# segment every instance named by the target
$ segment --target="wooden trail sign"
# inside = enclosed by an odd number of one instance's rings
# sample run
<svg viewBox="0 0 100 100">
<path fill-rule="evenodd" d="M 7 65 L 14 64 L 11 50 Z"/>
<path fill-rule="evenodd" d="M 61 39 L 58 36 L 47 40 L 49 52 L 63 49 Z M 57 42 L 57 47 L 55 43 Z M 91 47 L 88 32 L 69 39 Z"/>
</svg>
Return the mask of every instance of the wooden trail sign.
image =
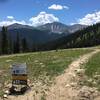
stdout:
<svg viewBox="0 0 100 100">
<path fill-rule="evenodd" d="M 26 63 L 21 63 L 23 64 L 13 64 L 11 68 L 12 80 L 12 84 L 21 85 L 27 85 L 27 68 Z"/>
</svg>

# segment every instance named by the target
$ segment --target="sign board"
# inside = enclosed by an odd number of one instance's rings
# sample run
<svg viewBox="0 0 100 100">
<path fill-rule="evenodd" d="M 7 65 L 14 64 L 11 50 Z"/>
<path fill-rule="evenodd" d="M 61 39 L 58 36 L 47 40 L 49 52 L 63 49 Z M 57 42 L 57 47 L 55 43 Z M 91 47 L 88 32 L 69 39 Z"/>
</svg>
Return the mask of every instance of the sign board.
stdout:
<svg viewBox="0 0 100 100">
<path fill-rule="evenodd" d="M 12 79 L 12 84 L 22 85 L 26 85 L 27 83 L 27 68 L 26 63 L 22 63 L 24 64 L 13 64 L 11 69 Z"/>
<path fill-rule="evenodd" d="M 27 85 L 27 80 L 12 80 L 12 84 L 21 85 Z"/>
<path fill-rule="evenodd" d="M 19 76 L 13 75 L 12 78 L 12 80 L 27 80 L 27 75 L 24 76 L 20 75 L 21 76 L 17 75 Z"/>
<path fill-rule="evenodd" d="M 13 64 L 12 67 L 11 71 L 12 75 L 22 75 L 23 73 L 23 75 L 27 74 L 27 70 L 26 67 L 27 69 L 26 63 L 22 63 L 24 64 Z"/>
</svg>

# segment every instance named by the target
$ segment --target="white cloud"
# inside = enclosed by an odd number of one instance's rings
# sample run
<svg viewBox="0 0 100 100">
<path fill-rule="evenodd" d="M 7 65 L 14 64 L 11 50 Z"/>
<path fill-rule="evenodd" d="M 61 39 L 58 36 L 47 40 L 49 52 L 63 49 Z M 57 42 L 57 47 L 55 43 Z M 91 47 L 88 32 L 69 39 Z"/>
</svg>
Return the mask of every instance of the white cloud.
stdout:
<svg viewBox="0 0 100 100">
<path fill-rule="evenodd" d="M 8 21 L 9 20 L 13 20 L 15 18 L 12 16 L 7 16 Z"/>
<path fill-rule="evenodd" d="M 97 12 L 89 14 L 87 14 L 84 18 L 80 19 L 79 18 L 77 22 L 80 24 L 87 25 L 97 24 L 96 23 L 100 22 L 100 11 L 97 11 Z"/>
<path fill-rule="evenodd" d="M 52 14 L 49 14 L 45 12 L 40 12 L 37 16 L 30 18 L 28 22 L 27 23 L 23 20 L 20 21 L 15 19 L 13 16 L 8 16 L 7 15 L 6 20 L 0 21 L 0 26 L 6 26 L 11 25 L 15 23 L 21 24 L 24 25 L 37 26 L 42 25 L 48 23 L 56 22 L 60 20 Z"/>
<path fill-rule="evenodd" d="M 49 7 L 47 8 L 49 9 L 56 10 L 60 10 L 67 9 L 68 11 L 69 7 L 67 6 L 65 6 L 54 4 Z"/>
<path fill-rule="evenodd" d="M 25 25 L 27 23 L 23 20 L 21 21 L 15 20 L 13 16 L 7 16 L 7 19 L 4 21 L 0 21 L 0 26 L 6 26 L 16 23 Z"/>
<path fill-rule="evenodd" d="M 56 20 L 56 22 L 60 20 L 52 14 L 49 14 L 45 12 L 41 12 L 35 17 L 30 18 L 29 22 L 30 21 L 31 22 L 30 25 L 35 26 L 43 25 L 43 24 L 55 22 Z"/>
</svg>

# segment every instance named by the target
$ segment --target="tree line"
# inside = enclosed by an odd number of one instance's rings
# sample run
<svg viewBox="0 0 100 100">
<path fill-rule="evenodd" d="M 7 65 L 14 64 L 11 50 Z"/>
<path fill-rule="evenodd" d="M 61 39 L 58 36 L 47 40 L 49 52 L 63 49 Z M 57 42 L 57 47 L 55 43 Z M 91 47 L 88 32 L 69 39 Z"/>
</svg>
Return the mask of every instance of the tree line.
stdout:
<svg viewBox="0 0 100 100">
<path fill-rule="evenodd" d="M 30 46 L 30 44 L 27 40 L 28 39 L 20 37 L 20 33 L 17 33 L 17 35 L 14 40 L 13 38 L 10 34 L 10 32 L 8 35 L 7 27 L 2 26 L 2 30 L 0 34 L 0 54 L 2 55 L 7 54 L 22 53 L 26 52 L 41 51 L 60 49 L 74 48 L 89 47 L 93 46 L 100 45 L 100 23 L 97 23 L 97 24 L 89 26 L 88 27 L 81 30 L 77 31 L 76 32 L 60 38 L 50 42 L 48 42 L 44 44 L 35 44 L 34 42 L 32 43 L 31 44 L 34 44 Z"/>
<path fill-rule="evenodd" d="M 26 38 L 23 38 L 21 39 L 18 32 L 15 40 L 11 39 L 14 38 L 9 35 L 11 34 L 8 34 L 7 27 L 4 27 L 3 25 L 2 30 L 0 34 L 0 53 L 1 55 L 8 54 L 20 53 L 24 52 L 28 52 L 29 51 L 28 44 Z"/>
</svg>

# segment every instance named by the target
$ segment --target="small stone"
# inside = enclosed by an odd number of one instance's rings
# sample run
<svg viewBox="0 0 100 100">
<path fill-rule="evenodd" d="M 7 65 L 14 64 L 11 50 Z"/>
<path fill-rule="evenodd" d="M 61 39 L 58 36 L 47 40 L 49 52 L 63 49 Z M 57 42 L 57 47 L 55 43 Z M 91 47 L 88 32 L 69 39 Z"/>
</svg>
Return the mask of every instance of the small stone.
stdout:
<svg viewBox="0 0 100 100">
<path fill-rule="evenodd" d="M 45 65 L 41 65 L 41 67 L 45 67 Z"/>
<path fill-rule="evenodd" d="M 13 84 L 5 83 L 5 88 L 10 88 L 12 85 Z"/>
<path fill-rule="evenodd" d="M 64 86 L 66 87 L 66 88 L 71 86 L 68 84 Z"/>
<path fill-rule="evenodd" d="M 88 82 L 92 82 L 94 80 L 90 79 L 89 78 Z"/>
<path fill-rule="evenodd" d="M 40 61 L 36 60 L 33 62 L 37 63 Z"/>
<path fill-rule="evenodd" d="M 5 94 L 9 94 L 9 91 L 7 90 L 6 89 Z"/>
<path fill-rule="evenodd" d="M 84 69 L 77 69 L 76 72 L 78 75 L 83 75 L 84 73 Z"/>
<path fill-rule="evenodd" d="M 93 80 L 93 85 L 96 85 L 98 83 L 94 81 Z"/>
<path fill-rule="evenodd" d="M 34 84 L 31 84 L 30 87 L 34 87 Z"/>
<path fill-rule="evenodd" d="M 4 94 L 3 97 L 6 98 L 7 98 L 7 94 Z"/>
<path fill-rule="evenodd" d="M 43 65 L 43 63 L 40 63 L 40 65 Z"/>
<path fill-rule="evenodd" d="M 94 77 L 95 79 L 99 79 L 100 77 L 100 75 L 95 75 Z"/>
<path fill-rule="evenodd" d="M 69 84 L 73 87 L 77 85 L 77 83 L 71 83 Z"/>
</svg>

